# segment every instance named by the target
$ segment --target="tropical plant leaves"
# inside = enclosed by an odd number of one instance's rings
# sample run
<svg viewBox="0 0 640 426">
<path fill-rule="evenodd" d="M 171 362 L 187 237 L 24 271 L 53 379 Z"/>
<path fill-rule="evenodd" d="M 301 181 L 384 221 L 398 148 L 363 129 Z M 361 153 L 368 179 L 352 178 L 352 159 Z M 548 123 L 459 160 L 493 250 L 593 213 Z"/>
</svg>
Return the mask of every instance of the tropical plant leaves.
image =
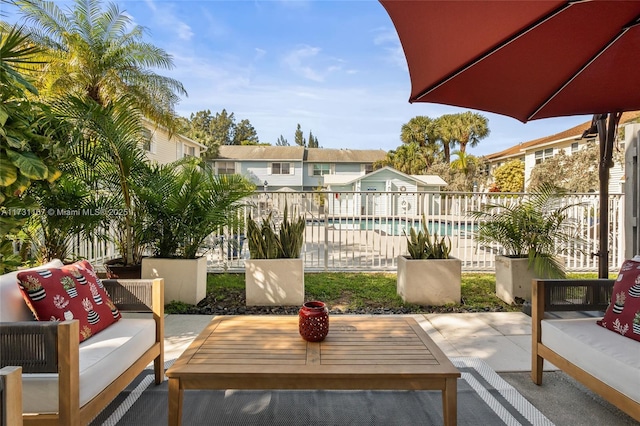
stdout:
<svg viewBox="0 0 640 426">
<path fill-rule="evenodd" d="M 528 257 L 530 265 L 538 276 L 563 278 L 565 274 L 562 263 L 557 260 L 557 256 L 572 251 L 581 251 L 585 241 L 577 234 L 577 223 L 568 213 L 576 204 L 563 205 L 562 196 L 567 192 L 550 184 L 544 183 L 519 203 L 487 204 L 482 210 L 471 212 L 471 216 L 479 220 L 479 226 L 476 235 L 477 241 L 483 243 L 496 243 L 502 246 L 507 256 L 520 257 Z"/>
<path fill-rule="evenodd" d="M 18 175 L 18 171 L 16 167 L 12 164 L 6 156 L 0 154 L 0 186 L 7 187 L 13 184 L 17 179 Z"/>
<path fill-rule="evenodd" d="M 37 180 L 42 180 L 48 178 L 48 167 L 34 152 L 18 152 L 11 150 L 6 150 L 7 156 L 10 162 L 20 170 L 20 173 L 30 179 Z"/>
</svg>

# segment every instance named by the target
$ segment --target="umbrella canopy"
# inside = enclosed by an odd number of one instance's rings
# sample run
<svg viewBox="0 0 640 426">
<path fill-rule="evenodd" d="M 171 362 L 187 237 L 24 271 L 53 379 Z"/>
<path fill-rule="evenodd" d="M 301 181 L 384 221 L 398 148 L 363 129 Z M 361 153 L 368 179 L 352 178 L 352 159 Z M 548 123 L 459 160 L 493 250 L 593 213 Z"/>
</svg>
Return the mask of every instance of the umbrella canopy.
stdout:
<svg viewBox="0 0 640 426">
<path fill-rule="evenodd" d="M 409 101 L 439 103 L 487 111 L 510 116 L 524 122 L 536 119 L 571 115 L 594 114 L 592 133 L 598 133 L 601 143 L 600 180 L 601 211 L 600 226 L 599 276 L 608 275 L 608 178 L 615 130 L 622 111 L 640 110 L 640 1 L 586 0 L 565 1 L 559 0 L 432 1 L 380 0 L 396 27 L 407 61 L 412 87 Z"/>
</svg>

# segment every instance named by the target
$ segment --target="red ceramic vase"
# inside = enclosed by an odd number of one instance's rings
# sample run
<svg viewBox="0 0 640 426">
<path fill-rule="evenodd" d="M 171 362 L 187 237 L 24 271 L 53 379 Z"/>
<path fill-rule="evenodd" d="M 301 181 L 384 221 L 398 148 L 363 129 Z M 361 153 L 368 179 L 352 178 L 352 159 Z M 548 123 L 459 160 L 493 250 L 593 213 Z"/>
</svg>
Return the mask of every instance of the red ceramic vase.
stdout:
<svg viewBox="0 0 640 426">
<path fill-rule="evenodd" d="M 329 329 L 329 320 L 328 309 L 325 303 L 318 301 L 311 301 L 303 304 L 302 308 L 299 311 L 299 333 L 304 339 L 310 342 L 318 342 L 324 340 L 328 333 Z"/>
</svg>

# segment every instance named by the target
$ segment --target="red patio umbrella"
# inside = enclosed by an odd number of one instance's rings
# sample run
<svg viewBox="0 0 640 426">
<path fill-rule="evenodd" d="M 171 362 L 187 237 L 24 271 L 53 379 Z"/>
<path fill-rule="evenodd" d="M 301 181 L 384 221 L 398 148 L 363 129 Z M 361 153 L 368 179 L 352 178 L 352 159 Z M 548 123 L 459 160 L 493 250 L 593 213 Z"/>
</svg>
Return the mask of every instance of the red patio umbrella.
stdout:
<svg viewBox="0 0 640 426">
<path fill-rule="evenodd" d="M 555 0 L 434 1 L 380 0 L 396 28 L 407 60 L 412 87 L 409 101 L 439 103 L 487 111 L 510 116 L 524 122 L 536 119 L 571 115 L 594 114 L 592 132 L 599 133 L 601 157 L 599 166 L 600 186 L 599 277 L 608 276 L 608 181 L 615 130 L 622 112 L 640 110 L 640 1 L 586 0 L 567 1 Z"/>
</svg>

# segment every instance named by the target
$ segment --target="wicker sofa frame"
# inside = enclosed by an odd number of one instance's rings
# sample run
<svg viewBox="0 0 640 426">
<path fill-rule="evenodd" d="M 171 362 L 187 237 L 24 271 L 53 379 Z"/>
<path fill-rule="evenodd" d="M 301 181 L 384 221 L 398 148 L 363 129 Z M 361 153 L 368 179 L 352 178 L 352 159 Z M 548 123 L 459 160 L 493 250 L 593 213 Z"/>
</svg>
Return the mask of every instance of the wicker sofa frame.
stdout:
<svg viewBox="0 0 640 426">
<path fill-rule="evenodd" d="M 614 284 L 614 280 L 603 279 L 581 280 L 547 280 L 533 279 L 532 284 L 532 367 L 531 376 L 534 383 L 542 384 L 544 359 L 548 361 L 606 400 L 638 421 L 640 421 L 640 403 L 630 398 L 613 387 L 596 378 L 588 372 L 578 367 L 542 343 L 542 335 L 541 320 L 549 318 L 551 312 L 590 311 L 605 312 L 610 302 Z M 627 337 L 618 336 L 623 340 Z"/>
<path fill-rule="evenodd" d="M 21 366 L 23 373 L 57 373 L 59 392 L 58 414 L 23 415 L 24 425 L 56 425 L 75 426 L 86 425 L 110 403 L 124 388 L 152 362 L 154 363 L 155 383 L 160 384 L 164 379 L 164 281 L 160 278 L 151 280 L 102 280 L 113 302 L 122 313 L 133 312 L 151 312 L 156 325 L 155 343 L 122 374 L 84 406 L 80 406 L 79 371 L 79 324 L 77 320 L 58 322 L 43 322 L 33 321 L 0 323 L 0 367 L 9 366 Z"/>
</svg>

